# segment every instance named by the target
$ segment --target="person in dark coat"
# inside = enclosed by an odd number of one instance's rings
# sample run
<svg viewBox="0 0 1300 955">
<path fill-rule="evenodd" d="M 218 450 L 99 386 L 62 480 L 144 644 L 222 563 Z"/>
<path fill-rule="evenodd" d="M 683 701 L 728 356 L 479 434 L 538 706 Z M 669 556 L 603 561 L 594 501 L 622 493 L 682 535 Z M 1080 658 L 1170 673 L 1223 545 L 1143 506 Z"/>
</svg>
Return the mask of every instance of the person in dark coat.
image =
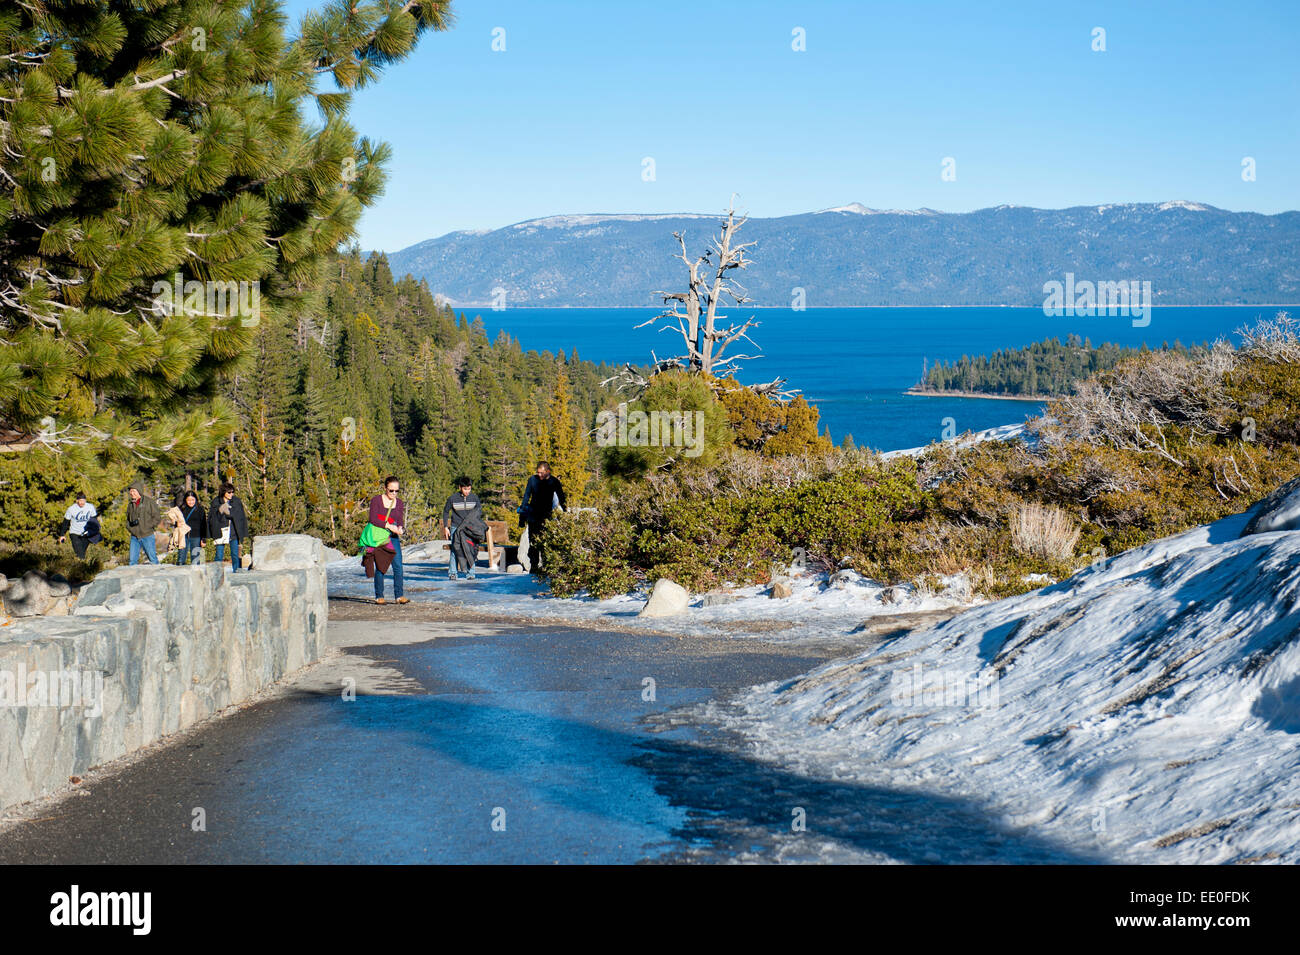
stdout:
<svg viewBox="0 0 1300 955">
<path fill-rule="evenodd" d="M 537 465 L 536 474 L 530 477 L 527 483 L 520 508 L 520 526 L 527 526 L 529 534 L 528 554 L 530 562 L 530 569 L 535 573 L 541 565 L 542 552 L 538 540 L 544 525 L 557 505 L 562 509 L 567 507 L 565 492 L 559 479 L 552 475 L 549 462 L 543 461 Z"/>
<path fill-rule="evenodd" d="M 130 547 L 129 565 L 138 565 L 142 550 L 152 564 L 159 564 L 156 549 L 155 533 L 163 517 L 155 499 L 148 493 L 142 481 L 137 481 L 129 488 L 126 515 L 126 522 L 129 535 Z"/>
<path fill-rule="evenodd" d="M 201 504 L 195 491 L 189 490 L 184 493 L 178 506 L 189 529 L 186 533 L 184 544 L 180 554 L 180 564 L 200 563 L 203 541 L 209 538 L 207 513 Z"/>
<path fill-rule="evenodd" d="M 234 484 L 227 482 L 222 485 L 218 496 L 212 503 L 208 516 L 208 531 L 211 537 L 216 543 L 216 559 L 218 563 L 224 560 L 224 551 L 227 543 L 231 549 L 232 572 L 238 572 L 240 568 L 240 544 L 248 538 L 248 524 L 243 502 L 236 495 Z"/>
</svg>

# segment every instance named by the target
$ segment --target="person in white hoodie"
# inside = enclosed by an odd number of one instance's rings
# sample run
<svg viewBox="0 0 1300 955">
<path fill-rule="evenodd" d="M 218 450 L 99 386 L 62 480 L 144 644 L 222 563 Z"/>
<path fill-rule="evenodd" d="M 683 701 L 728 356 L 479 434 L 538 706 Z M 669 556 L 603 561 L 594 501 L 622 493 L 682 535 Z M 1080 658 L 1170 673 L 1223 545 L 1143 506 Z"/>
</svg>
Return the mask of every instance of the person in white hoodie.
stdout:
<svg viewBox="0 0 1300 955">
<path fill-rule="evenodd" d="M 59 543 L 63 543 L 67 538 L 71 538 L 73 549 L 78 559 L 84 559 L 89 545 L 102 539 L 98 532 L 98 517 L 96 508 L 88 502 L 84 492 L 78 492 L 73 505 L 69 506 L 65 513 L 60 532 Z"/>
</svg>

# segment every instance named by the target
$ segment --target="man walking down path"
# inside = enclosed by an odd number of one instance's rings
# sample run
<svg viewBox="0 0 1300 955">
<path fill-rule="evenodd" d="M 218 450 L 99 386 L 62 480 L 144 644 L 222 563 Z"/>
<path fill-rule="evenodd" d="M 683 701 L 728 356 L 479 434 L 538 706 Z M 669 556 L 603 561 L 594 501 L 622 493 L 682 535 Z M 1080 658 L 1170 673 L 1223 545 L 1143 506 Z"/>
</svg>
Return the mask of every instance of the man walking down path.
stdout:
<svg viewBox="0 0 1300 955">
<path fill-rule="evenodd" d="M 234 485 L 228 482 L 223 484 L 217 497 L 212 503 L 208 519 L 208 530 L 216 545 L 216 561 L 220 564 L 224 559 L 225 546 L 229 544 L 233 572 L 237 573 L 240 569 L 240 543 L 248 538 L 248 524 L 245 510 L 242 500 L 237 497 Z"/>
<path fill-rule="evenodd" d="M 59 544 L 70 536 L 75 556 L 84 560 L 89 544 L 102 540 L 99 531 L 97 511 L 93 505 L 88 503 L 85 492 L 77 492 L 75 503 L 66 510 L 60 531 Z"/>
<path fill-rule="evenodd" d="M 129 487 L 126 520 L 129 536 L 130 548 L 129 565 L 138 565 L 142 549 L 151 564 L 159 564 L 156 551 L 155 532 L 162 519 L 162 515 L 157 503 L 152 496 L 147 494 L 143 481 L 138 481 Z"/>
<path fill-rule="evenodd" d="M 559 479 L 552 475 L 549 462 L 543 461 L 537 465 L 536 474 L 528 479 L 519 511 L 521 527 L 526 523 L 529 535 L 528 555 L 532 572 L 536 573 L 541 565 L 541 551 L 538 540 L 546 520 L 550 518 L 556 505 L 563 509 L 567 508 L 565 492 Z"/>
<path fill-rule="evenodd" d="M 450 496 L 445 504 L 442 516 L 443 533 L 450 541 L 449 579 L 454 580 L 458 578 L 458 569 L 467 571 L 466 579 L 474 579 L 479 544 L 487 538 L 488 530 L 479 499 L 472 491 L 472 484 L 469 477 L 463 476 L 456 479 L 457 491 Z"/>
<path fill-rule="evenodd" d="M 404 533 L 405 515 L 405 503 L 399 496 L 400 482 L 396 476 L 387 476 L 384 482 L 384 492 L 371 499 L 369 509 L 369 523 L 388 532 L 394 555 L 391 566 L 393 581 L 393 594 L 398 604 L 405 604 L 410 602 L 404 595 L 404 579 L 403 562 L 400 537 Z M 384 604 L 384 572 L 376 563 L 374 578 L 375 603 Z"/>
</svg>

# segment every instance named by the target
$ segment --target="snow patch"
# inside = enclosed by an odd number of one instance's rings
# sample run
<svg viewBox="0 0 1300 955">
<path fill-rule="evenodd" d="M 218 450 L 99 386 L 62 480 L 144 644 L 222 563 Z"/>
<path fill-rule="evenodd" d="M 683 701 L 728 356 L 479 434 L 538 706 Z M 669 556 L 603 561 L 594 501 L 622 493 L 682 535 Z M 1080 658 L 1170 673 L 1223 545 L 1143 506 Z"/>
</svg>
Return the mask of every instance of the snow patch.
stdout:
<svg viewBox="0 0 1300 955">
<path fill-rule="evenodd" d="M 571 228 L 577 226 L 586 226 L 611 221 L 626 221 L 631 222 L 682 219 L 700 219 L 717 218 L 718 215 L 678 213 L 676 214 L 604 214 L 560 215 L 524 221 L 509 227 L 518 230 L 533 228 Z"/>
<path fill-rule="evenodd" d="M 770 598 L 767 585 L 730 588 L 731 602 L 704 606 L 704 594 L 691 594 L 688 610 L 675 617 L 649 618 L 638 616 L 650 595 L 644 591 L 598 600 L 588 597 L 554 598 L 531 575 L 491 572 L 480 568 L 475 580 L 447 580 L 447 565 L 408 559 L 404 563 L 405 595 L 415 602 L 438 602 L 486 613 L 562 622 L 604 623 L 689 636 L 717 636 L 721 632 L 743 640 L 754 635 L 773 642 L 841 639 L 871 619 L 967 607 L 974 601 L 969 582 L 961 575 L 941 578 L 938 592 L 923 591 L 911 586 L 888 587 L 850 571 L 839 571 L 833 584 L 824 573 L 790 577 L 792 596 L 782 599 Z M 373 599 L 373 581 L 365 576 L 357 557 L 327 564 L 328 591 L 331 597 Z M 748 630 L 742 624 L 758 624 Z"/>
<path fill-rule="evenodd" d="M 987 441 L 1006 441 L 1025 436 L 1026 427 L 1024 423 L 999 426 L 953 439 L 957 447 L 967 447 Z M 880 458 L 889 459 L 904 456 L 916 457 L 926 451 L 929 445 L 920 447 L 882 452 Z"/>
<path fill-rule="evenodd" d="M 966 798 L 1011 829 L 1025 829 L 1081 856 L 1122 862 L 1219 863 L 1255 859 L 1300 863 L 1300 534 L 1285 533 L 1240 537 L 1248 515 L 1237 515 L 1130 551 L 1036 592 L 970 609 L 931 629 L 912 631 L 786 684 L 755 688 L 743 696 L 729 721 L 749 736 L 760 756 L 804 772 Z"/>
<path fill-rule="evenodd" d="M 1255 508 L 1251 519 L 1243 531 L 1243 535 L 1300 530 L 1300 477 L 1283 485 L 1264 498 Z"/>
</svg>

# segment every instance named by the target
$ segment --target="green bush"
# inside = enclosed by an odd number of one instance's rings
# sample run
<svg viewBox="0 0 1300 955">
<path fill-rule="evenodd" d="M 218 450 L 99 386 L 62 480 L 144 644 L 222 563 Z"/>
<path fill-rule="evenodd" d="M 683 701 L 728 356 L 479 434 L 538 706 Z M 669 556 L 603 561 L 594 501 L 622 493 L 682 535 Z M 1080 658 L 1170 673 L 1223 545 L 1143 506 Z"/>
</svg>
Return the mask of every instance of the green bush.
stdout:
<svg viewBox="0 0 1300 955">
<path fill-rule="evenodd" d="M 1036 447 L 1020 442 L 934 445 L 918 458 L 882 459 L 848 447 L 776 457 L 748 449 L 758 434 L 738 430 L 740 446 L 722 452 L 708 468 L 647 469 L 640 480 L 627 480 L 629 469 L 598 513 L 558 527 L 551 544 L 554 592 L 609 596 L 666 576 L 693 590 L 767 580 L 774 562 L 785 563 L 800 549 L 813 569 L 828 569 L 844 561 L 883 583 L 924 582 L 932 586 L 943 577 L 964 573 L 981 595 L 1002 597 L 1040 587 L 1035 574 L 1061 580 L 1094 560 L 1239 512 L 1300 472 L 1300 367 L 1273 354 L 1220 352 L 1197 356 L 1145 355 L 1106 373 L 1125 384 L 1124 400 L 1142 408 L 1170 410 L 1144 426 L 1147 442 L 1128 446 L 1119 430 L 1099 430 L 1086 422 L 1086 406 L 1062 409 L 1062 417 L 1084 422 L 1077 428 L 1039 423 Z M 1081 532 L 1071 559 L 1019 553 L 1010 540 L 1010 520 L 1022 506 L 1032 503 L 1061 509 L 1077 522 Z M 1095 389 L 1089 401 L 1113 400 Z M 1191 382 L 1187 391 L 1169 390 L 1180 381 Z"/>
<path fill-rule="evenodd" d="M 635 587 L 636 580 L 626 562 L 632 530 L 626 523 L 610 521 L 605 513 L 575 512 L 558 514 L 547 522 L 537 541 L 545 553 L 544 559 L 552 593 L 559 597 L 572 597 L 583 591 L 597 598 L 605 598 L 625 593 Z"/>
</svg>

